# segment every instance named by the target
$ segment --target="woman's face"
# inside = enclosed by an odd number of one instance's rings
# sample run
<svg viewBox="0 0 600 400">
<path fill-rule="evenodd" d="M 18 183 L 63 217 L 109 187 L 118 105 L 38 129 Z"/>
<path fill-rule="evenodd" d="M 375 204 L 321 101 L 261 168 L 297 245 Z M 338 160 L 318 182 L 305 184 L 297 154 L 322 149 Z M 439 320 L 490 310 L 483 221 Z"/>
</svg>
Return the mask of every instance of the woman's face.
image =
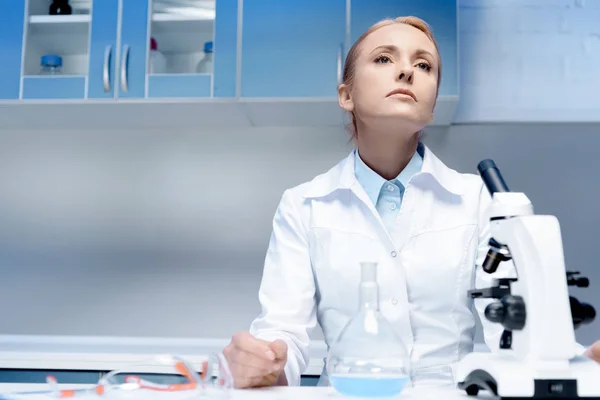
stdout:
<svg viewBox="0 0 600 400">
<path fill-rule="evenodd" d="M 369 34 L 360 45 L 357 60 L 356 58 L 354 80 L 351 86 L 341 85 L 339 92 L 340 105 L 347 111 L 354 113 L 357 120 L 366 125 L 385 122 L 410 124 L 415 133 L 433 121 L 433 114 L 437 93 L 438 55 L 434 44 L 422 31 L 403 23 L 396 23 L 381 28 Z"/>
</svg>

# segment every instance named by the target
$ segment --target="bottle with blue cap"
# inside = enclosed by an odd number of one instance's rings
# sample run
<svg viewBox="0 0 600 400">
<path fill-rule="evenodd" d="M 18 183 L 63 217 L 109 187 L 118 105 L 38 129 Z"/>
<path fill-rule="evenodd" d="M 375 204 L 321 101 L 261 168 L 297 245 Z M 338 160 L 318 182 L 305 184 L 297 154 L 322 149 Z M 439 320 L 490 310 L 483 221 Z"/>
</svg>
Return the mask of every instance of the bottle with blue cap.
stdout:
<svg viewBox="0 0 600 400">
<path fill-rule="evenodd" d="M 208 74 L 212 73 L 213 63 L 213 41 L 209 41 L 204 43 L 204 55 L 197 65 L 196 73 L 203 73 Z"/>
<path fill-rule="evenodd" d="M 62 57 L 55 54 L 46 54 L 41 57 L 40 65 L 41 65 L 40 73 L 44 75 L 56 75 L 62 73 Z"/>
</svg>

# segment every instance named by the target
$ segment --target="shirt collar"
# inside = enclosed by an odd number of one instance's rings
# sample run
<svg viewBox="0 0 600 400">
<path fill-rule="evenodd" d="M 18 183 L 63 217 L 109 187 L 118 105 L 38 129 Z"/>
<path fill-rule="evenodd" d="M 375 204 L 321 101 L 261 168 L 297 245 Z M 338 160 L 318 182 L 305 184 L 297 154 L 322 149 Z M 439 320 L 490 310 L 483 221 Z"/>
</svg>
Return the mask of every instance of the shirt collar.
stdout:
<svg viewBox="0 0 600 400">
<path fill-rule="evenodd" d="M 358 181 L 365 190 L 368 196 L 373 203 L 376 204 L 382 187 L 387 181 L 368 166 L 364 162 L 360 157 L 358 149 L 355 149 L 355 176 Z M 422 155 L 418 152 L 415 152 L 407 165 L 398 175 L 393 181 L 397 181 L 404 188 L 406 188 L 412 176 L 420 172 L 423 162 Z"/>
<path fill-rule="evenodd" d="M 316 177 L 310 182 L 304 196 L 306 198 L 324 197 L 339 189 L 351 189 L 355 184 L 359 184 L 355 174 L 356 155 L 356 151 L 352 150 L 348 156 L 327 172 Z M 423 176 L 431 178 L 432 184 L 455 195 L 460 195 L 464 193 L 464 189 L 463 180 L 460 173 L 447 167 L 443 162 L 436 157 L 426 145 L 420 143 L 418 151 L 422 158 L 422 164 L 421 171 L 415 175 L 415 178 Z"/>
</svg>

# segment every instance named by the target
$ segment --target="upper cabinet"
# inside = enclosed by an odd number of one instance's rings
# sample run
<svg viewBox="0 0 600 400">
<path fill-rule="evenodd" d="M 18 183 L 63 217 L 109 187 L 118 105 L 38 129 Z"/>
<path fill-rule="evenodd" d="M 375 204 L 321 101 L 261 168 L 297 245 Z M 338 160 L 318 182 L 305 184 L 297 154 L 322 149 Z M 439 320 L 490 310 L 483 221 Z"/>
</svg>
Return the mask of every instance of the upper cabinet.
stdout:
<svg viewBox="0 0 600 400">
<path fill-rule="evenodd" d="M 313 97 L 337 97 L 337 87 L 346 45 L 346 0 L 305 0 L 297 2 L 290 2 L 278 0 L 243 0 L 242 62 L 241 97 L 292 97 L 296 98 Z"/>
<path fill-rule="evenodd" d="M 0 44 L 4 52 L 0 73 L 0 101 L 19 100 L 16 104 L 53 104 L 59 108 L 67 99 L 72 104 L 95 104 L 89 115 L 99 115 L 99 108 L 111 103 L 133 121 L 143 117 L 145 124 L 156 124 L 151 116 L 160 115 L 168 107 L 170 119 L 165 125 L 182 124 L 189 126 L 213 124 L 240 125 L 339 125 L 347 122 L 337 103 L 337 91 L 347 53 L 351 45 L 371 25 L 382 19 L 410 15 L 421 17 L 430 24 L 438 42 L 443 62 L 443 76 L 436 107 L 434 124 L 450 123 L 458 100 L 457 0 L 306 0 L 294 2 L 278 0 L 9 0 L 0 14 Z M 18 114 L 4 107 L 4 113 L 19 123 Z M 41 110 L 51 115 L 61 115 L 48 107 Z M 190 110 L 189 99 L 201 100 Z M 0 126 L 7 121 L 0 108 Z M 154 105 L 162 106 L 163 110 L 153 109 Z M 77 116 L 88 115 L 78 111 Z"/>
<path fill-rule="evenodd" d="M 0 68 L 7 69 L 1 78 L 22 89 L 21 95 L 5 88 L 1 93 L 3 98 L 42 99 L 123 99 L 172 98 L 235 97 L 237 53 L 238 0 L 74 0 L 58 2 L 67 6 L 57 8 L 51 0 L 12 0 L 8 10 L 0 18 L 3 47 L 9 49 L 13 63 Z M 16 36 L 25 38 L 24 43 L 17 42 Z M 217 23 L 217 12 L 222 23 Z"/>
</svg>

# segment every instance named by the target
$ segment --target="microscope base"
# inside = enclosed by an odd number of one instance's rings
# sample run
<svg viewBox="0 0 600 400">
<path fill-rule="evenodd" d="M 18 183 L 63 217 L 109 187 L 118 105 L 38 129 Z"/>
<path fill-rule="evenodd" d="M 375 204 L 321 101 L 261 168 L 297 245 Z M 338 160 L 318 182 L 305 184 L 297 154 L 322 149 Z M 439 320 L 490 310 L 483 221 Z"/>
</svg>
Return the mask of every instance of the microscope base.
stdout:
<svg viewBox="0 0 600 400">
<path fill-rule="evenodd" d="M 537 367 L 530 361 L 517 360 L 510 350 L 502 350 L 498 353 L 471 353 L 464 357 L 457 365 L 455 377 L 460 390 L 465 390 L 468 395 L 476 396 L 480 390 L 486 390 L 492 393 L 500 399 L 550 399 L 573 400 L 577 399 L 600 400 L 600 364 L 584 356 L 575 357 L 566 365 L 566 369 L 559 366 L 546 365 L 542 368 Z"/>
</svg>

